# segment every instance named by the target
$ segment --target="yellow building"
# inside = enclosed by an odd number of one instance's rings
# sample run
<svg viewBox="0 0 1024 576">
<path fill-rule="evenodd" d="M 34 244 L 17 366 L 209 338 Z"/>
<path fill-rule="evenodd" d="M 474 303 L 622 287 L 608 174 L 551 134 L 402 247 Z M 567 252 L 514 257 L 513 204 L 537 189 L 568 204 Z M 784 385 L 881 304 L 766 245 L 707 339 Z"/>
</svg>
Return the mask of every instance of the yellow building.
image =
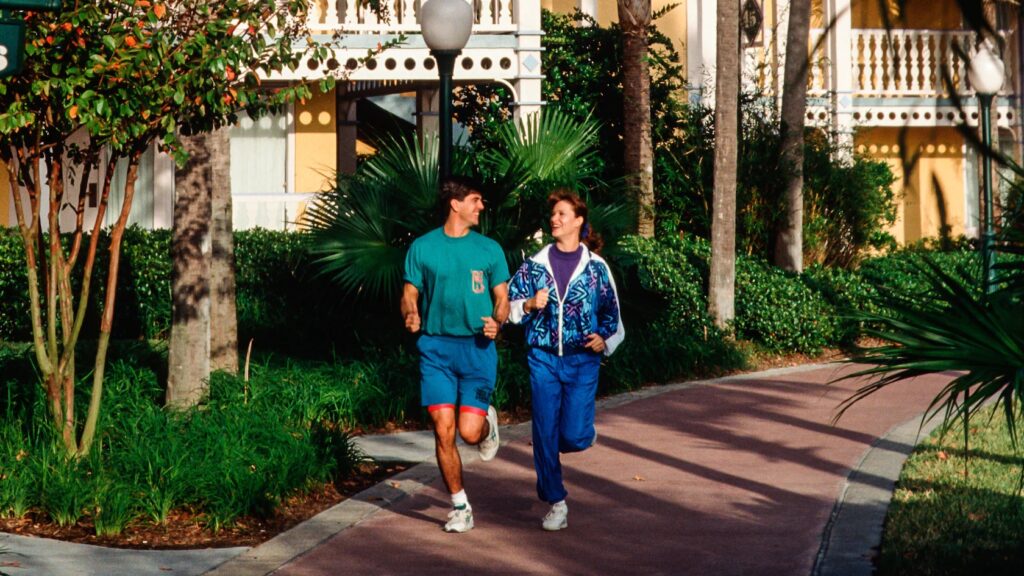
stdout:
<svg viewBox="0 0 1024 576">
<path fill-rule="evenodd" d="M 973 55 L 975 36 L 965 23 L 956 0 L 812 0 L 811 63 L 809 74 L 808 126 L 817 126 L 853 143 L 856 152 L 887 161 L 897 178 L 901 214 L 891 233 L 902 243 L 945 234 L 975 236 L 978 232 L 979 196 L 978 155 L 960 131 L 962 124 L 977 130 L 979 105 L 967 80 L 967 62 L 963 55 Z M 659 29 L 676 43 L 693 93 L 714 83 L 717 0 L 685 0 L 656 23 Z M 788 0 L 755 0 L 764 22 L 756 41 L 744 49 L 745 71 L 744 84 L 776 93 L 780 90 L 788 15 Z M 994 24 L 1006 39 L 1003 57 L 1008 75 L 993 112 L 994 140 L 1006 154 L 1019 155 L 1018 85 L 1019 23 L 1015 5 L 998 3 Z M 565 13 L 579 8 L 604 25 L 618 20 L 615 0 L 542 0 L 545 8 Z M 664 7 L 671 0 L 653 0 L 654 11 Z M 956 106 L 950 90 L 962 99 L 962 109 Z"/>
<path fill-rule="evenodd" d="M 808 91 L 808 123 L 849 142 L 857 152 L 888 161 L 897 177 L 901 217 L 892 231 L 899 241 L 912 241 L 941 234 L 978 234 L 978 159 L 958 128 L 977 126 L 977 101 L 967 81 L 965 56 L 974 51 L 974 36 L 965 25 L 954 0 L 812 0 L 811 62 Z M 267 80 L 288 81 L 353 70 L 333 93 L 321 94 L 277 117 L 241 121 L 231 132 L 232 185 L 237 226 L 287 227 L 293 224 L 309 196 L 330 186 L 335 171 L 352 171 L 357 153 L 369 151 L 360 127 L 377 123 L 374 115 L 384 116 L 400 130 L 435 130 L 437 117 L 437 70 L 419 32 L 417 0 L 381 0 L 393 17 L 383 22 L 366 9 L 355 9 L 354 0 L 315 1 L 309 20 L 312 31 L 323 39 L 340 32 L 345 39 L 328 62 L 306 61 L 300 70 Z M 542 52 L 541 8 L 565 13 L 579 8 L 605 26 L 618 18 L 614 0 L 474 0 L 475 30 L 455 69 L 455 82 L 504 84 L 512 92 L 515 115 L 523 116 L 541 108 Z M 655 23 L 678 47 L 693 96 L 713 94 L 717 0 L 683 0 Z M 742 0 L 758 7 L 764 22 L 754 42 L 744 48 L 745 85 L 778 94 L 784 55 L 789 0 Z M 1007 150 L 1017 152 L 1019 80 L 1017 18 L 1014 8 L 1003 3 L 997 13 L 997 28 L 1006 34 L 1004 57 L 1008 74 L 993 115 L 998 141 Z M 152 152 L 143 163 L 134 222 L 144 226 L 169 227 L 173 194 L 173 165 L 167 158 Z M 367 50 L 405 33 L 407 40 L 357 67 Z M 14 222 L 8 193 L 0 194 L 0 221 Z M 675 1 L 653 0 L 655 12 Z M 950 90 L 962 100 L 964 113 L 956 106 Z"/>
</svg>

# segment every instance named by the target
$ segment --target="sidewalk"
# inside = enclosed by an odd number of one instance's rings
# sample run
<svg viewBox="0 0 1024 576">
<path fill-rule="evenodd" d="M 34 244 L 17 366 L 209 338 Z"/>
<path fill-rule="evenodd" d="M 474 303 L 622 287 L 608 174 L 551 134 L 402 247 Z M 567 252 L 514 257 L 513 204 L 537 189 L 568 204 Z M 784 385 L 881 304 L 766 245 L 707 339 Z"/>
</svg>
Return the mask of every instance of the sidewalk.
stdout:
<svg viewBox="0 0 1024 576">
<path fill-rule="evenodd" d="M 352 574 L 380 575 L 425 574 L 751 574 L 756 575 L 871 574 L 870 547 L 877 545 L 886 506 L 905 454 L 914 446 L 921 410 L 950 377 L 936 376 L 897 385 L 857 404 L 835 427 L 830 424 L 836 406 L 857 384 L 823 385 L 837 375 L 837 367 L 819 365 L 648 389 L 603 400 L 597 419 L 599 443 L 587 452 L 562 456 L 570 503 L 569 529 L 553 534 L 538 527 L 547 506 L 536 499 L 528 424 L 503 428 L 504 444 L 495 462 L 479 462 L 473 449 L 465 449 L 465 485 L 475 512 L 476 528 L 467 534 L 445 534 L 441 528 L 450 505 L 434 464 L 430 437 L 422 433 L 365 440 L 367 450 L 399 459 L 422 458 L 428 460 L 256 548 L 214 551 L 218 557 L 163 565 L 158 570 L 130 555 L 93 564 L 78 559 L 75 571 L 44 572 L 34 557 L 0 556 L 0 570 L 12 576 L 31 574 L 103 574 L 252 575 L 272 573 L 289 576 Z M 53 544 L 46 556 L 61 556 L 67 544 Z M 0 538 L 0 546 L 20 553 L 10 539 Z M 2 567 L 4 561 L 20 560 L 21 568 Z M 115 572 L 114 565 L 134 568 Z"/>
</svg>

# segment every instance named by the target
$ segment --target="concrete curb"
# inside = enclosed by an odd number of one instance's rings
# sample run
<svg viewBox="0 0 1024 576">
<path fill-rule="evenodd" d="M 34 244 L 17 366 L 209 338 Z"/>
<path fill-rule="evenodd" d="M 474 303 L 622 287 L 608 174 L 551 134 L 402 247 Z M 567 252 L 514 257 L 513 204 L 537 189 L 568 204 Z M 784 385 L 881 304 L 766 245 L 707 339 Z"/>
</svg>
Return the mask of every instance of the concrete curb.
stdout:
<svg viewBox="0 0 1024 576">
<path fill-rule="evenodd" d="M 42 576 L 94 576 L 100 574 L 107 576 L 131 576 L 169 574 L 196 574 L 209 569 L 245 551 L 243 547 L 212 549 L 182 550 L 147 550 L 119 549 L 4 533 L 0 533 L 0 550 L 6 550 L 0 557 L 0 574 L 11 576 L 37 575 Z"/>
<path fill-rule="evenodd" d="M 907 458 L 921 439 L 926 437 L 942 422 L 940 417 L 925 422 L 922 414 L 895 427 L 874 442 L 848 476 L 823 533 L 821 544 L 811 576 L 871 576 L 875 571 L 874 561 L 880 545 L 884 523 L 896 483 Z"/>
</svg>

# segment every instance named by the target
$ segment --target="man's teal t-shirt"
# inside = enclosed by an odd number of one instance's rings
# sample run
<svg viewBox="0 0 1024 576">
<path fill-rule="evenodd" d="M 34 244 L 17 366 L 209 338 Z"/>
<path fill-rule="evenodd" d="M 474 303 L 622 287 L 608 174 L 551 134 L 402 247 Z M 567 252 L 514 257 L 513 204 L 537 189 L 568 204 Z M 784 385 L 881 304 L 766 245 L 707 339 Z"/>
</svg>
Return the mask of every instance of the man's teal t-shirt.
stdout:
<svg viewBox="0 0 1024 576">
<path fill-rule="evenodd" d="M 481 333 L 483 326 L 483 318 L 493 314 L 492 288 L 509 280 L 508 266 L 499 243 L 473 231 L 459 238 L 448 237 L 442 228 L 438 228 L 415 240 L 406 254 L 404 280 L 417 288 L 420 293 L 419 311 L 422 331 L 430 335 L 469 336 Z"/>
</svg>

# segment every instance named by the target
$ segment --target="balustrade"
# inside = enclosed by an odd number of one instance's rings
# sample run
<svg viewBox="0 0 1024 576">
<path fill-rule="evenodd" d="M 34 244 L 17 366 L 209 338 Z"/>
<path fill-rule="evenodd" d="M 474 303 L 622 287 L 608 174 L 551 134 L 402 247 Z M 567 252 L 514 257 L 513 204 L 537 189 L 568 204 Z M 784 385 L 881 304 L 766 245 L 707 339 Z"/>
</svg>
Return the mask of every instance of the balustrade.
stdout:
<svg viewBox="0 0 1024 576">
<path fill-rule="evenodd" d="M 421 30 L 418 18 L 421 0 L 380 0 L 380 17 L 368 6 L 355 0 L 313 0 L 309 14 L 309 26 L 312 31 L 322 33 L 333 33 L 338 32 L 358 34 L 373 33 L 381 34 L 392 33 L 417 33 Z M 475 21 L 473 29 L 474 33 L 501 32 L 510 32 L 516 30 L 516 21 L 513 4 L 515 0 L 466 0 L 474 6 Z M 539 10 L 539 0 L 535 0 Z"/>
<path fill-rule="evenodd" d="M 969 94 L 971 89 L 967 80 L 966 68 L 970 55 L 974 54 L 973 32 L 963 31 L 854 29 L 851 36 L 852 91 L 855 96 L 868 97 L 947 97 L 950 93 Z M 831 88 L 827 51 L 821 39 L 824 30 L 813 30 L 811 36 L 811 49 L 808 82 L 809 96 L 824 96 Z"/>
</svg>

